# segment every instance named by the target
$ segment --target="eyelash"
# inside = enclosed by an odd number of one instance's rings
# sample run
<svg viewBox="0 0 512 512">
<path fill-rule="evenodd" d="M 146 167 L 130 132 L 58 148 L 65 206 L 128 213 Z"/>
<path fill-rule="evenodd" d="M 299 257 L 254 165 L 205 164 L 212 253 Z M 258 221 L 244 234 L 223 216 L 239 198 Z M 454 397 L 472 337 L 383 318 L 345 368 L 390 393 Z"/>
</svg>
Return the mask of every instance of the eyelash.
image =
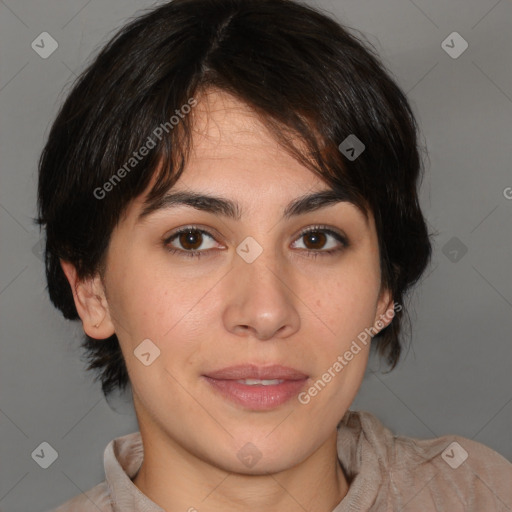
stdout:
<svg viewBox="0 0 512 512">
<path fill-rule="evenodd" d="M 297 240 L 311 233 L 315 233 L 322 232 L 332 236 L 342 245 L 334 249 L 326 250 L 303 250 L 307 255 L 309 257 L 315 258 L 319 256 L 331 256 L 347 248 L 349 245 L 347 238 L 343 235 L 325 226 L 319 225 L 317 226 L 313 226 L 301 232 L 296 240 Z M 200 258 L 210 251 L 209 250 L 195 251 L 187 251 L 187 250 L 171 248 L 169 245 L 175 238 L 182 234 L 193 233 L 198 233 L 205 234 L 214 240 L 216 239 L 211 233 L 196 226 L 187 226 L 172 234 L 164 240 L 164 246 L 167 251 L 172 254 L 179 254 L 187 258 Z"/>
</svg>

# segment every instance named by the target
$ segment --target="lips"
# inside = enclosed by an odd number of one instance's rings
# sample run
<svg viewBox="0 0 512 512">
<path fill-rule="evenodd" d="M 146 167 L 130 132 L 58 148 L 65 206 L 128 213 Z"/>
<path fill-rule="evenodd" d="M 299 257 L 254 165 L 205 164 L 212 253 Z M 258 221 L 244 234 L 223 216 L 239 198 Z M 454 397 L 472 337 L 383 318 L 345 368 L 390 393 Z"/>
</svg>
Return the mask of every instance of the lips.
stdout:
<svg viewBox="0 0 512 512">
<path fill-rule="evenodd" d="M 296 397 L 304 387 L 308 379 L 307 375 L 293 368 L 277 365 L 263 367 L 255 365 L 238 365 L 212 371 L 202 377 L 214 392 L 231 403 L 246 409 L 257 411 L 261 411 L 273 409 Z"/>
<path fill-rule="evenodd" d="M 237 365 L 209 372 L 205 376 L 213 379 L 222 380 L 240 380 L 247 379 L 270 380 L 298 380 L 307 379 L 307 375 L 293 368 L 277 365 L 268 366 L 246 365 Z"/>
</svg>

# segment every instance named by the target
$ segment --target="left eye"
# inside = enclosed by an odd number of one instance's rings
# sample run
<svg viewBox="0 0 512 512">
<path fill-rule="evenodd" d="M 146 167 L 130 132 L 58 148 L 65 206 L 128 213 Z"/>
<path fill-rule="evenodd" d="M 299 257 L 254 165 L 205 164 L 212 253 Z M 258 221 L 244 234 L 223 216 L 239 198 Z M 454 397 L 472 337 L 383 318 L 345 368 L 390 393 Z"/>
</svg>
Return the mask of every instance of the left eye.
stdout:
<svg viewBox="0 0 512 512">
<path fill-rule="evenodd" d="M 318 251 L 328 253 L 336 252 L 349 244 L 347 244 L 345 237 L 338 233 L 326 228 L 314 228 L 301 233 L 298 240 L 304 239 L 308 241 L 306 247 L 299 247 L 311 252 L 315 252 Z M 329 238 L 332 240 L 328 246 L 325 245 Z"/>
</svg>

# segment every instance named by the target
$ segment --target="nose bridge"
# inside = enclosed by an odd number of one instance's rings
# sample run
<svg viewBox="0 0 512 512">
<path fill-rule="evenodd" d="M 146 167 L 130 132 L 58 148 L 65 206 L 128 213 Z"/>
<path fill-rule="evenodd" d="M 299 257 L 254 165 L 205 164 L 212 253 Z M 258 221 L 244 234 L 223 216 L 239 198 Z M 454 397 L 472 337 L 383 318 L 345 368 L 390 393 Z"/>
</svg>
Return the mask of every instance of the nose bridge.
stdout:
<svg viewBox="0 0 512 512">
<path fill-rule="evenodd" d="M 224 318 L 227 330 L 237 333 L 247 333 L 248 330 L 259 339 L 269 339 L 279 331 L 283 335 L 289 335 L 299 327 L 299 317 L 294 297 L 288 282 L 292 275 L 287 271 L 286 264 L 280 252 L 274 248 L 271 235 L 258 237 L 265 240 L 261 245 L 254 237 L 247 237 L 237 246 L 233 265 L 233 269 L 230 273 L 228 300 L 225 305 Z"/>
<path fill-rule="evenodd" d="M 279 268 L 284 278 L 285 271 L 279 259 L 279 254 L 272 246 L 271 236 L 266 236 L 265 241 L 260 244 L 254 237 L 248 236 L 240 243 L 236 249 L 237 254 L 234 263 L 235 280 L 244 286 L 238 292 L 244 294 L 249 294 L 253 296 L 263 294 L 271 301 L 274 294 L 282 295 L 285 291 L 280 289 L 284 284 L 275 276 L 279 275 Z M 262 241 L 263 237 L 257 237 Z"/>
</svg>

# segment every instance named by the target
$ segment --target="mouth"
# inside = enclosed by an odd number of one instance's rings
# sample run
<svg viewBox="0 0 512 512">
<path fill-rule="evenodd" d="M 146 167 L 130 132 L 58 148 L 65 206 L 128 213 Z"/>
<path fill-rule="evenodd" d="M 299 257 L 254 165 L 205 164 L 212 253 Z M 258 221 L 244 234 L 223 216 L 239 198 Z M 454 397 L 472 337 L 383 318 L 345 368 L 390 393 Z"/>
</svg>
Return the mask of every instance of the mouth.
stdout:
<svg viewBox="0 0 512 512">
<path fill-rule="evenodd" d="M 309 376 L 293 368 L 277 365 L 270 366 L 244 365 L 237 365 L 210 372 L 201 376 L 217 395 L 230 402 L 247 409 L 258 411 L 274 409 L 287 402 L 298 394 L 304 387 Z"/>
</svg>

